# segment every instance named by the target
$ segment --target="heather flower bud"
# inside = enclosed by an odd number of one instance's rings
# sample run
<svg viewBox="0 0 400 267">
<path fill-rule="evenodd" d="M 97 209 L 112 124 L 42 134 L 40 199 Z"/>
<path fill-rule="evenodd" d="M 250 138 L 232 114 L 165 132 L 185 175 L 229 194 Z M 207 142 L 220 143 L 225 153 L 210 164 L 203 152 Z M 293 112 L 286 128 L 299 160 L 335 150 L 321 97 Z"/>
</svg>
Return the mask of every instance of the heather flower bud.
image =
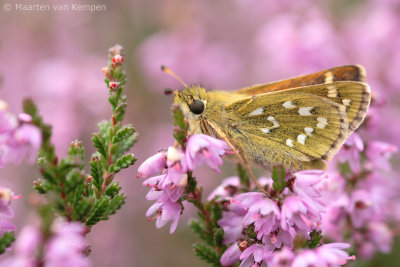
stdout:
<svg viewBox="0 0 400 267">
<path fill-rule="evenodd" d="M 24 113 L 20 113 L 18 116 L 18 120 L 23 123 L 31 123 L 32 121 L 32 117 L 28 114 Z"/>
<path fill-rule="evenodd" d="M 111 81 L 109 83 L 109 89 L 111 90 L 115 90 L 119 89 L 120 84 L 119 82 Z"/>
<path fill-rule="evenodd" d="M 124 58 L 120 55 L 118 54 L 116 55 L 112 58 L 112 61 L 115 66 L 116 65 L 123 63 Z"/>
</svg>

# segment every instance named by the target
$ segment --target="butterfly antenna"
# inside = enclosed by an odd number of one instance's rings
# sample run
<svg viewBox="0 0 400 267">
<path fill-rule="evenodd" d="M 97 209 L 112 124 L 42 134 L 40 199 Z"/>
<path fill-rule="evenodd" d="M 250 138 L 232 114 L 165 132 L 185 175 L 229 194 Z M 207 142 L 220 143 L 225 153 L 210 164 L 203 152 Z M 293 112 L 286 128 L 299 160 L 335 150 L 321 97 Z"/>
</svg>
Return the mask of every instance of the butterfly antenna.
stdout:
<svg viewBox="0 0 400 267">
<path fill-rule="evenodd" d="M 183 80 L 174 73 L 167 67 L 163 65 L 162 64 L 161 69 L 162 71 L 166 73 L 171 75 L 172 76 L 177 80 L 184 86 L 187 88 L 188 86 Z"/>
</svg>

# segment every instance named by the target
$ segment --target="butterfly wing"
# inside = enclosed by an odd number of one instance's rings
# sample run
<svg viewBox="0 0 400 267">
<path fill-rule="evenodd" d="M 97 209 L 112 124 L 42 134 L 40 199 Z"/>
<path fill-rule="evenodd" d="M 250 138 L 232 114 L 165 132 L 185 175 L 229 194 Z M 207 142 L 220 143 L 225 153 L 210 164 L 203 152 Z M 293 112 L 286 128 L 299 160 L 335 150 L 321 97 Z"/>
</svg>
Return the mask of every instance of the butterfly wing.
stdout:
<svg viewBox="0 0 400 267">
<path fill-rule="evenodd" d="M 235 137 L 240 140 L 232 140 L 233 143 L 241 143 L 243 151 L 247 151 L 245 157 L 263 166 L 268 166 L 280 164 L 286 167 L 295 169 L 306 168 L 314 161 L 325 159 L 329 160 L 340 148 L 352 131 L 357 128 L 364 118 L 369 105 L 370 93 L 368 85 L 358 82 L 334 82 L 336 83 L 323 84 L 301 87 L 257 95 L 245 98 L 225 106 L 224 110 L 231 115 L 240 116 L 236 121 L 240 121 L 238 125 L 232 125 L 230 131 L 236 131 Z M 332 86 L 334 86 L 336 94 L 334 97 Z M 340 103 L 344 101 L 347 105 Z M 331 93 L 331 97 L 326 96 Z"/>
<path fill-rule="evenodd" d="M 252 96 L 264 93 L 282 90 L 310 85 L 322 84 L 327 83 L 331 83 L 337 81 L 356 81 L 365 82 L 365 76 L 366 71 L 362 66 L 358 65 L 347 65 L 329 69 L 314 73 L 306 75 L 299 76 L 288 79 L 283 80 L 270 83 L 256 85 L 248 87 L 235 91 L 235 93 L 238 93 Z"/>
</svg>

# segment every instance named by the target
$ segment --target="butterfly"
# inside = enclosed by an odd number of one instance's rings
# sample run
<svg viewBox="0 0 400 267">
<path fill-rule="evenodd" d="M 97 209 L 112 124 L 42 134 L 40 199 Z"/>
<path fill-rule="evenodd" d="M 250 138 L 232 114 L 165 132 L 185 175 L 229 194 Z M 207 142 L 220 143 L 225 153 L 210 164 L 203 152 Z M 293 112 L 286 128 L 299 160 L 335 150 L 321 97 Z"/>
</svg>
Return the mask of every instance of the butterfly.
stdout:
<svg viewBox="0 0 400 267">
<path fill-rule="evenodd" d="M 221 90 L 209 91 L 198 85 L 188 86 L 167 68 L 163 70 L 173 75 L 184 84 L 185 89 L 176 92 L 174 102 L 180 105 L 185 118 L 188 122 L 190 134 L 202 133 L 224 140 L 235 151 L 240 162 L 245 166 L 249 167 L 253 164 L 269 168 L 279 165 L 289 170 L 312 169 L 323 169 L 326 161 L 330 160 L 339 150 L 351 133 L 357 129 L 364 120 L 371 101 L 371 94 L 370 87 L 365 83 L 366 75 L 365 69 L 359 65 L 348 65 L 329 69 L 310 74 L 270 83 L 256 85 L 233 91 L 225 91 Z"/>
</svg>

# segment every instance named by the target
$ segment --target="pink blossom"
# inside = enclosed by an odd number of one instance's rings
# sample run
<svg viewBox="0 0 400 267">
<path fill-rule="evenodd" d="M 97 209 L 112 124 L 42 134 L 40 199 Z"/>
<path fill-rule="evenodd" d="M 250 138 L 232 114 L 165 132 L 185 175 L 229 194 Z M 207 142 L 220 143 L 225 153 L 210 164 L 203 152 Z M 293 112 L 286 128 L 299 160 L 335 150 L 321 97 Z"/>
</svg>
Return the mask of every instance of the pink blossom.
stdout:
<svg viewBox="0 0 400 267">
<path fill-rule="evenodd" d="M 243 219 L 247 212 L 246 208 L 236 203 L 233 203 L 228 206 L 229 211 L 223 211 L 222 217 L 217 224 L 221 226 L 225 233 L 223 243 L 225 244 L 229 244 L 239 239 L 240 238 L 244 237 L 243 233 Z"/>
<path fill-rule="evenodd" d="M 158 152 L 158 153 L 145 160 L 139 167 L 138 170 L 138 177 L 141 177 L 146 178 L 150 176 L 154 175 L 158 173 L 166 167 L 166 152 Z"/>
<path fill-rule="evenodd" d="M 251 192 L 238 195 L 234 199 L 241 205 L 246 208 L 247 212 L 243 219 L 243 226 L 248 226 L 254 223 L 254 230 L 257 234 L 257 239 L 261 240 L 265 243 L 270 236 L 271 232 L 275 232 L 279 226 L 279 222 L 281 215 L 280 211 L 276 203 L 270 199 L 266 197 L 264 193 Z"/>
<path fill-rule="evenodd" d="M 283 247 L 280 251 L 274 252 L 268 264 L 269 267 L 289 267 L 295 256 L 295 253 L 290 249 L 286 247 Z"/>
<path fill-rule="evenodd" d="M 268 248 L 261 244 L 254 244 L 244 250 L 240 256 L 240 260 L 242 260 L 241 265 L 240 263 L 239 267 L 256 266 L 262 266 L 267 267 L 267 261 L 271 255 L 272 254 L 270 250 Z"/>
<path fill-rule="evenodd" d="M 229 266 L 235 264 L 240 259 L 241 251 L 237 243 L 235 241 L 232 245 L 227 248 L 221 257 L 220 261 L 221 265 L 225 266 Z"/>
<path fill-rule="evenodd" d="M 14 213 L 10 207 L 12 200 L 20 198 L 22 196 L 15 196 L 13 192 L 10 189 L 6 188 L 0 187 L 0 235 L 1 237 L 4 233 L 5 232 L 10 231 L 14 231 L 16 230 L 16 226 L 12 223 L 2 218 L 1 217 L 13 217 Z"/>
<path fill-rule="evenodd" d="M 398 149 L 397 147 L 391 144 L 379 141 L 375 141 L 368 143 L 366 153 L 368 158 L 371 162 L 375 168 L 384 170 L 388 171 L 391 170 L 391 166 L 390 161 L 391 158 L 394 153 L 397 153 Z"/>
<path fill-rule="evenodd" d="M 363 190 L 359 189 L 352 192 L 348 209 L 351 219 L 353 225 L 357 228 L 361 227 L 367 222 L 375 216 L 373 204 L 370 193 Z"/>
<path fill-rule="evenodd" d="M 45 259 L 46 267 L 86 267 L 91 265 L 89 258 L 84 255 L 83 252 L 87 246 L 86 244 L 86 240 L 84 236 L 84 226 L 79 223 L 60 223 L 55 226 L 54 234 L 48 242 L 45 251 Z"/>
<path fill-rule="evenodd" d="M 293 227 L 295 230 L 303 233 L 307 236 L 312 230 L 316 230 L 320 228 L 321 218 L 321 214 L 318 212 L 314 213 L 312 209 L 311 211 L 298 196 L 288 196 L 284 201 L 282 207 L 282 214 L 281 225 L 282 229 L 287 230 Z"/>
<path fill-rule="evenodd" d="M 222 183 L 218 187 L 214 189 L 207 199 L 210 201 L 215 198 L 220 198 L 224 199 L 233 197 L 236 192 L 237 192 L 238 188 L 240 185 L 239 177 L 235 176 L 224 179 Z"/>
<path fill-rule="evenodd" d="M 28 114 L 20 114 L 20 125 L 17 124 L 17 119 L 12 115 L 1 109 L 0 114 L 0 167 L 10 163 L 18 164 L 25 158 L 32 162 L 36 159 L 37 153 L 41 145 L 42 138 L 40 129 L 37 127 L 28 123 L 31 119 Z"/>
<path fill-rule="evenodd" d="M 325 244 L 313 250 L 309 249 L 303 251 L 298 254 L 295 258 L 290 266 L 292 267 L 315 266 L 327 267 L 334 266 L 338 266 L 346 264 L 348 260 L 354 260 L 355 258 L 354 256 L 350 256 L 344 249 L 350 248 L 350 244 L 340 243 L 331 243 L 329 244 Z"/>
<path fill-rule="evenodd" d="M 360 154 L 364 149 L 364 145 L 362 140 L 358 134 L 357 133 L 353 133 L 346 141 L 342 148 L 336 157 L 340 162 L 344 162 L 348 161 L 350 167 L 353 172 L 358 173 L 360 172 Z"/>
<path fill-rule="evenodd" d="M 22 230 L 16 239 L 14 255 L 0 262 L 0 267 L 36 267 L 36 253 L 41 241 L 40 233 L 38 228 L 32 225 L 26 225 Z"/>
<path fill-rule="evenodd" d="M 150 220 L 156 219 L 156 227 L 159 228 L 163 227 L 167 222 L 172 221 L 172 223 L 170 229 L 170 234 L 172 234 L 176 229 L 181 213 L 181 207 L 179 203 L 170 201 L 169 200 L 166 200 L 162 201 L 158 201 L 151 206 L 146 213 L 147 218 L 156 212 L 158 214 Z"/>
<path fill-rule="evenodd" d="M 229 146 L 223 141 L 210 136 L 202 134 L 197 134 L 189 137 L 186 150 L 186 156 L 189 170 L 194 170 L 195 166 L 199 166 L 205 163 L 212 169 L 217 172 L 219 172 L 218 166 L 223 164 L 223 162 L 220 156 L 224 155 L 229 148 Z"/>
</svg>

